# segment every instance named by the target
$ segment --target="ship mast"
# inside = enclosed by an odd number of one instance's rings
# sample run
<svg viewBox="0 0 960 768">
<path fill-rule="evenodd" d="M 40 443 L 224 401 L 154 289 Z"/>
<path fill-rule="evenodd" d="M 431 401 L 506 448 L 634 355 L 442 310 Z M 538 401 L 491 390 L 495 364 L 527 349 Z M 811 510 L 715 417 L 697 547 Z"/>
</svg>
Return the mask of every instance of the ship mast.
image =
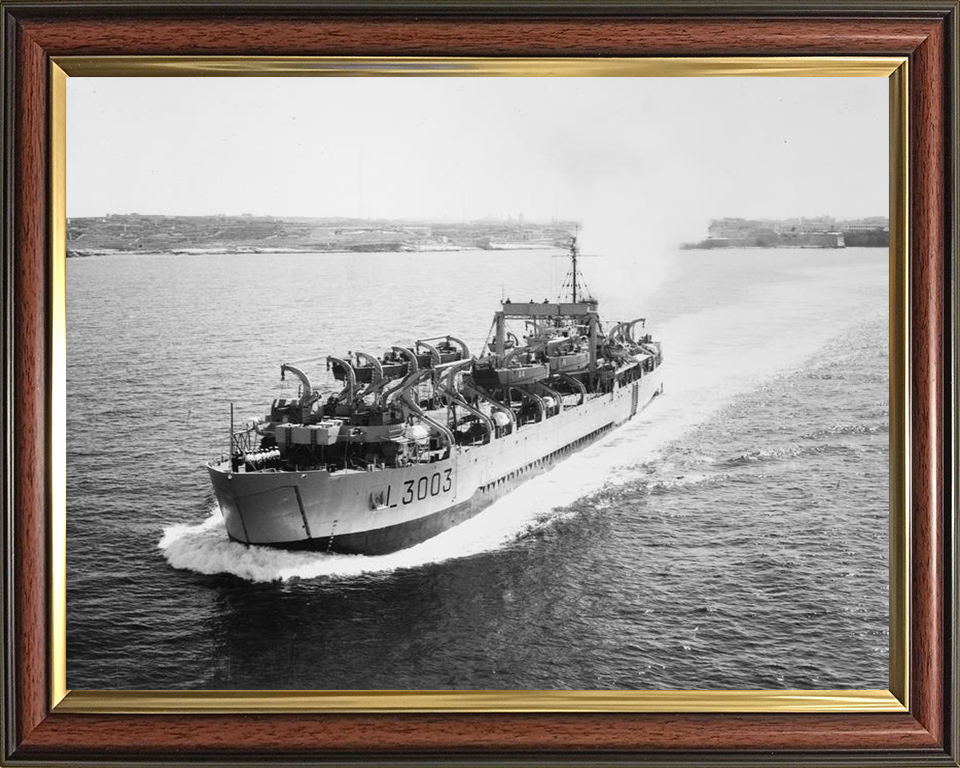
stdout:
<svg viewBox="0 0 960 768">
<path fill-rule="evenodd" d="M 570 248 L 572 265 L 572 302 L 577 304 L 578 272 L 577 262 L 579 249 L 577 243 L 577 236 L 575 233 L 571 239 L 571 250 Z"/>
<path fill-rule="evenodd" d="M 562 299 L 564 289 L 569 285 L 571 302 L 575 304 L 581 301 L 585 296 L 587 301 L 592 301 L 586 286 L 579 271 L 578 261 L 581 256 L 578 243 L 578 236 L 576 233 L 570 236 L 570 242 L 569 257 L 571 261 L 571 266 L 569 271 L 561 288 L 560 297 Z"/>
</svg>

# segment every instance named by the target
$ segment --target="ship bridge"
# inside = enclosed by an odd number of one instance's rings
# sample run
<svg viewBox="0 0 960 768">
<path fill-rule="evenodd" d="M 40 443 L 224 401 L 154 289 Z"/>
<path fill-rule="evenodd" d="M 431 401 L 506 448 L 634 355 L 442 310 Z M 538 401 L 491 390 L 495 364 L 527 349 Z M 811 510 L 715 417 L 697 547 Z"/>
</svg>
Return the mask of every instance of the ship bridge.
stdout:
<svg viewBox="0 0 960 768">
<path fill-rule="evenodd" d="M 494 324 L 495 328 L 493 350 L 498 357 L 503 358 L 506 352 L 507 330 L 507 318 L 524 318 L 533 328 L 533 335 L 538 336 L 545 327 L 559 328 L 566 326 L 579 329 L 578 333 L 585 333 L 589 340 L 589 370 L 594 371 L 597 365 L 597 348 L 600 325 L 597 300 L 591 297 L 584 289 L 577 261 L 581 257 L 576 235 L 572 235 L 569 248 L 570 268 L 557 301 L 521 302 L 503 301 L 501 311 L 495 313 Z M 563 301 L 564 288 L 569 288 L 568 301 Z"/>
<path fill-rule="evenodd" d="M 591 299 L 586 301 L 574 302 L 516 302 L 506 301 L 502 303 L 502 315 L 507 317 L 549 318 L 559 316 L 585 316 L 598 313 L 598 304 L 596 300 Z"/>
</svg>

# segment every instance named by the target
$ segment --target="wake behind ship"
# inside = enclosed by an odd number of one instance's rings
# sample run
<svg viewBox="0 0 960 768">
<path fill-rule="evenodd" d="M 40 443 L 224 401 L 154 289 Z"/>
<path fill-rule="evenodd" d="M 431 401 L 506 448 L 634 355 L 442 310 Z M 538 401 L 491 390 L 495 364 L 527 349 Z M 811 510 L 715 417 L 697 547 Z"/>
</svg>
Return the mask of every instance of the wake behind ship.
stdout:
<svg viewBox="0 0 960 768">
<path fill-rule="evenodd" d="M 280 370 L 300 380 L 298 398 L 274 400 L 268 416 L 231 436 L 231 455 L 207 465 L 229 537 L 243 543 L 284 548 L 382 555 L 417 544 L 474 516 L 498 498 L 634 416 L 662 391 L 662 346 L 645 331 L 643 318 L 603 328 L 596 300 L 584 294 L 577 263 L 579 252 L 575 236 L 570 242 L 569 300 L 554 302 L 503 302 L 481 357 L 472 356 L 464 343 L 451 335 L 416 341 L 411 347 L 395 346 L 379 357 L 359 351 L 345 357 L 326 357 L 326 364 L 343 388 L 329 395 L 319 392 L 302 369 L 284 363 Z"/>
</svg>

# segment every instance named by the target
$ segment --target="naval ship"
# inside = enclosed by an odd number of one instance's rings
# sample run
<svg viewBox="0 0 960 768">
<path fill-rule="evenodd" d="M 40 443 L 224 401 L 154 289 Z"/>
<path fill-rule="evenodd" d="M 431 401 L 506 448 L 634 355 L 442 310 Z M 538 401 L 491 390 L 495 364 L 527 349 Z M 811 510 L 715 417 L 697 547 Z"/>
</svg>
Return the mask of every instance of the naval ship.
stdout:
<svg viewBox="0 0 960 768">
<path fill-rule="evenodd" d="M 236 432 L 231 422 L 231 453 L 207 465 L 229 538 L 242 543 L 282 548 L 361 554 L 383 554 L 410 547 L 463 522 L 515 488 L 636 415 L 663 391 L 661 344 L 646 331 L 644 318 L 603 325 L 596 300 L 588 294 L 578 267 L 579 249 L 575 235 L 569 246 L 570 267 L 560 299 L 554 302 L 502 302 L 481 355 L 473 357 L 462 340 L 448 335 L 397 345 L 379 356 L 359 351 L 342 357 L 326 356 L 326 366 L 341 389 L 322 393 L 299 366 L 281 364 L 281 379 L 288 374 L 299 380 L 298 397 L 274 400 L 268 415 Z"/>
</svg>

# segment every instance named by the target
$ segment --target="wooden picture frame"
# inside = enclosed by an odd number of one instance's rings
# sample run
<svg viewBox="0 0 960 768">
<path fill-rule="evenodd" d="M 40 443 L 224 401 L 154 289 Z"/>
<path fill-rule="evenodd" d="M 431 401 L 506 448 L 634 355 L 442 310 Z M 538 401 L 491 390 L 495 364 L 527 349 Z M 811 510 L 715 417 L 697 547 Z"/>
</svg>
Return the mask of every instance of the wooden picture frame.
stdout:
<svg viewBox="0 0 960 768">
<path fill-rule="evenodd" d="M 47 1 L 2 3 L 3 291 L 4 492 L 3 763 L 13 765 L 80 764 L 320 762 L 398 764 L 574 763 L 958 765 L 957 590 L 957 383 L 956 374 L 957 252 L 957 2 L 874 2 L 505 4 L 357 5 L 340 3 Z M 288 698 L 268 704 L 256 694 L 213 705 L 159 695 L 70 705 L 56 661 L 63 616 L 52 603 L 64 570 L 56 566 L 58 481 L 55 443 L 62 438 L 62 393 L 54 369 L 62 321 L 52 297 L 64 288 L 50 256 L 59 246 L 63 175 L 55 171 L 64 138 L 52 118 L 65 60 L 93 74 L 104 56 L 218 59 L 241 57 L 443 57 L 564 59 L 682 57 L 904 57 L 909 86 L 903 125 L 909 173 L 891 205 L 907 212 L 906 227 L 890 234 L 901 239 L 908 263 L 905 286 L 892 285 L 891 318 L 905 296 L 905 376 L 903 417 L 906 475 L 903 593 L 890 589 L 905 622 L 902 687 L 893 673 L 889 701 L 830 707 L 787 705 L 776 694 L 707 707 L 697 697 L 652 699 L 644 706 L 451 706 L 393 703 L 316 707 Z"/>
</svg>

